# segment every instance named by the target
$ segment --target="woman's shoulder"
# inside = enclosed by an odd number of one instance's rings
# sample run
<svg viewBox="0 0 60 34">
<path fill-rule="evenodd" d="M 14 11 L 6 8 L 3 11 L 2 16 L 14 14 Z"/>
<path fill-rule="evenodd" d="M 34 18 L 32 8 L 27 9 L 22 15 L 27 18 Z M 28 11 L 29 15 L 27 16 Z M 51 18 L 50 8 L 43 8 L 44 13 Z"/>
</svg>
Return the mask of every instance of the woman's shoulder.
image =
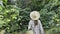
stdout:
<svg viewBox="0 0 60 34">
<path fill-rule="evenodd" d="M 39 19 L 38 21 L 40 21 Z"/>
<path fill-rule="evenodd" d="M 31 23 L 34 21 L 32 20 L 28 21 Z"/>
<path fill-rule="evenodd" d="M 41 23 L 41 20 L 38 20 L 38 23 Z"/>
<path fill-rule="evenodd" d="M 31 20 L 30 19 L 29 24 L 33 24 L 33 20 Z"/>
</svg>

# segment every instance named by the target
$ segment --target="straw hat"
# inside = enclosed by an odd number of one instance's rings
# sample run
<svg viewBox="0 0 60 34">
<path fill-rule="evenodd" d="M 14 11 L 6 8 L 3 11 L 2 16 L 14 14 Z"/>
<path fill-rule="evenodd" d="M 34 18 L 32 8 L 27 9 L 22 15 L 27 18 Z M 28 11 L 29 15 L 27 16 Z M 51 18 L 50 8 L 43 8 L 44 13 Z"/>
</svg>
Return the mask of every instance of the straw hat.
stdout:
<svg viewBox="0 0 60 34">
<path fill-rule="evenodd" d="M 38 20 L 40 16 L 40 13 L 36 11 L 32 11 L 30 14 L 30 18 L 33 20 Z"/>
</svg>

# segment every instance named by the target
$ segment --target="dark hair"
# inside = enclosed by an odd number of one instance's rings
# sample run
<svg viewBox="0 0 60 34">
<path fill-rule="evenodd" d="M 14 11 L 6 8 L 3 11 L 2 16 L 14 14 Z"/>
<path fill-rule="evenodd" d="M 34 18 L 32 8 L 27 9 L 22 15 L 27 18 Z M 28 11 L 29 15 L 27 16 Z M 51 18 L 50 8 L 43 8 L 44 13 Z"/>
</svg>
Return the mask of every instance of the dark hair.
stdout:
<svg viewBox="0 0 60 34">
<path fill-rule="evenodd" d="M 34 20 L 34 24 L 35 26 L 38 25 L 38 20 Z"/>
</svg>

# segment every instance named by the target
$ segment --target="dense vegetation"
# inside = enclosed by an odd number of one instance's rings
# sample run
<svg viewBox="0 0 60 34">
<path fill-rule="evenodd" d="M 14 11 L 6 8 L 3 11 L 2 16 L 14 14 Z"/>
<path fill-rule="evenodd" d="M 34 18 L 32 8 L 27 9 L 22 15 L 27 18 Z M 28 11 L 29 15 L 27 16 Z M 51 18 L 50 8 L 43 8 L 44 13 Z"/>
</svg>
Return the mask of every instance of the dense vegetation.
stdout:
<svg viewBox="0 0 60 34">
<path fill-rule="evenodd" d="M 30 19 L 29 14 L 31 13 L 29 12 L 36 11 L 40 12 L 40 19 L 43 25 L 44 29 L 46 32 L 44 33 L 49 34 L 58 34 L 56 33 L 60 34 L 60 0 L 0 0 L 0 31 L 5 34 L 22 34 L 20 33 L 21 31 L 25 33 L 27 30 L 28 23 Z M 2 1 L 2 2 L 1 3 L 1 1 Z"/>
</svg>

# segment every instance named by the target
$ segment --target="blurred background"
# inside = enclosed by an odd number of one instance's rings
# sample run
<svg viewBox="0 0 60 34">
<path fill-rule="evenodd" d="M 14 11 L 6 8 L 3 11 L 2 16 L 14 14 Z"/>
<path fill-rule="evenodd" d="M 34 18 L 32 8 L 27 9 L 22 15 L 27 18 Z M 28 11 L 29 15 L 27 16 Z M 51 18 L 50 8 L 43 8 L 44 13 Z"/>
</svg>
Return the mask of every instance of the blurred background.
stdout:
<svg viewBox="0 0 60 34">
<path fill-rule="evenodd" d="M 36 11 L 40 12 L 40 19 L 42 23 L 45 33 L 46 34 L 60 34 L 60 0 L 0 0 L 0 34 L 26 34 L 27 29 L 29 20 L 30 20 L 29 14 L 31 13 L 29 12 Z"/>
</svg>

